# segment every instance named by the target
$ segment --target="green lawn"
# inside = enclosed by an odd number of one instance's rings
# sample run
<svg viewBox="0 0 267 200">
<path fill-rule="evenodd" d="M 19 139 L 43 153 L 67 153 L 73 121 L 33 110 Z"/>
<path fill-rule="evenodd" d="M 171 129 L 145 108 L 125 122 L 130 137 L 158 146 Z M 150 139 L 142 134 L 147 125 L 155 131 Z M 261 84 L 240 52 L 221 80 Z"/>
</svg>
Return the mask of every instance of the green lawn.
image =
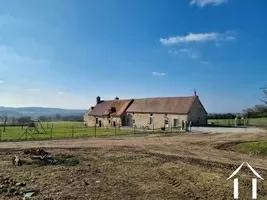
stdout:
<svg viewBox="0 0 267 200">
<path fill-rule="evenodd" d="M 44 131 L 42 130 L 40 126 L 39 127 L 38 125 L 40 134 L 36 133 L 25 133 L 26 127 L 19 126 L 15 127 L 8 127 L 7 125 L 5 132 L 3 132 L 3 127 L 0 127 L 1 131 L 0 138 L 1 141 L 24 140 L 29 139 L 49 139 L 70 138 L 75 137 L 73 138 L 83 137 L 106 136 L 112 136 L 119 135 L 132 134 L 135 132 L 132 130 L 127 130 L 113 127 L 107 128 L 92 127 L 88 128 L 89 127 L 84 127 L 82 123 L 80 122 L 52 122 L 50 123 L 42 123 L 42 125 L 44 129 Z"/>
<path fill-rule="evenodd" d="M 267 153 L 267 142 L 265 141 L 263 142 L 257 142 L 241 143 L 236 145 L 235 148 L 236 151 L 242 153 L 252 154 L 259 155 L 265 155 L 266 157 Z"/>
<path fill-rule="evenodd" d="M 215 124 L 215 125 L 224 126 L 235 126 L 235 120 L 233 119 L 211 119 L 207 121 L 210 122 L 211 122 Z M 248 119 L 248 125 L 255 126 L 267 126 L 267 118 L 250 118 L 252 119 Z"/>
</svg>

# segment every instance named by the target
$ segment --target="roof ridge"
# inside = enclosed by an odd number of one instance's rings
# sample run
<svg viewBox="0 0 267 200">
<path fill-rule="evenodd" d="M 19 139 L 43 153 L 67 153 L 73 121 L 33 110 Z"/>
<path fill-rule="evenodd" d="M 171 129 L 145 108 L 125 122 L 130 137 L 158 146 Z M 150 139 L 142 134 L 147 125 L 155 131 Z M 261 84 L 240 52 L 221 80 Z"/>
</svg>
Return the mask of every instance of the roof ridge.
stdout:
<svg viewBox="0 0 267 200">
<path fill-rule="evenodd" d="M 193 95 L 191 96 L 176 96 L 162 97 L 154 97 L 140 98 L 133 98 L 135 99 L 139 99 L 137 100 L 142 99 L 158 99 L 173 98 L 189 98 L 198 97 Z"/>
<path fill-rule="evenodd" d="M 169 96 L 161 97 L 163 96 L 154 97 L 150 97 L 138 98 L 124 99 L 114 100 L 116 99 L 112 100 L 101 100 L 104 101 L 129 101 L 133 99 L 135 100 L 136 99 L 149 99 L 158 98 L 156 99 L 161 98 L 188 98 L 199 97 L 197 96 L 194 95 L 190 96 Z"/>
</svg>

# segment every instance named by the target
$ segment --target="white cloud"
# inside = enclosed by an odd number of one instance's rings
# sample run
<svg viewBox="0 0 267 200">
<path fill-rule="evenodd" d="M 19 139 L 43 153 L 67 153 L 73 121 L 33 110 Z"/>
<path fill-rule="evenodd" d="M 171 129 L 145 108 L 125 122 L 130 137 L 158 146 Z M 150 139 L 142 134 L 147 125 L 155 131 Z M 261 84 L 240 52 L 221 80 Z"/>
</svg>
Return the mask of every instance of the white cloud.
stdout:
<svg viewBox="0 0 267 200">
<path fill-rule="evenodd" d="M 66 92 L 57 92 L 58 95 L 61 95 L 65 93 Z"/>
<path fill-rule="evenodd" d="M 190 33 L 186 35 L 182 36 L 177 36 L 166 38 L 160 38 L 160 43 L 164 45 L 171 45 L 183 43 L 189 43 L 196 42 L 194 43 L 213 41 L 227 41 L 234 40 L 235 38 L 235 32 L 233 31 L 227 31 L 223 33 L 214 32 L 204 33 Z"/>
<path fill-rule="evenodd" d="M 157 76 L 166 76 L 166 73 L 158 72 L 152 72 L 152 75 Z"/>
<path fill-rule="evenodd" d="M 191 5 L 196 5 L 202 8 L 203 7 L 208 6 L 206 5 L 211 5 L 216 6 L 227 3 L 229 1 L 227 0 L 191 0 L 190 5 L 193 6 Z"/>
<path fill-rule="evenodd" d="M 0 80 L 0 84 L 3 84 L 4 82 L 4 80 Z"/>
</svg>

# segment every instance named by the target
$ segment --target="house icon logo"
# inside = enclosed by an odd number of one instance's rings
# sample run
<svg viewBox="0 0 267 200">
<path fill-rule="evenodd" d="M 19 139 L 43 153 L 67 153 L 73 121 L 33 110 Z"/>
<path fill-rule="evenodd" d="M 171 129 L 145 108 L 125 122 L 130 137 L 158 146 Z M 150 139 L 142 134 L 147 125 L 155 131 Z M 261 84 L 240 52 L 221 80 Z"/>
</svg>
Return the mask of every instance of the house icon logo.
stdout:
<svg viewBox="0 0 267 200">
<path fill-rule="evenodd" d="M 249 165 L 246 161 L 246 164 L 256 177 L 256 178 L 252 178 L 252 199 L 257 199 L 257 178 L 262 180 L 265 180 Z M 234 199 L 238 199 L 238 178 L 234 178 Z M 234 177 L 240 170 L 245 163 L 244 161 L 230 176 L 227 180 L 228 180 Z"/>
</svg>

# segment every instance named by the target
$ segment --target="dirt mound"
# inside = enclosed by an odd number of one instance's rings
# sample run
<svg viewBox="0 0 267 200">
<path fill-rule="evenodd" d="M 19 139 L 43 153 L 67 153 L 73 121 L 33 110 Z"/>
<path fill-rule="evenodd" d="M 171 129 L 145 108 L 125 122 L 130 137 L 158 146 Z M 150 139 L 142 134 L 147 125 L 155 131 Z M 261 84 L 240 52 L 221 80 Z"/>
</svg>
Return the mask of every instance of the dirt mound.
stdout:
<svg viewBox="0 0 267 200">
<path fill-rule="evenodd" d="M 31 155 L 36 155 L 37 157 L 37 155 L 41 156 L 45 156 L 49 155 L 49 153 L 42 149 L 26 149 L 25 151 L 24 149 L 24 154 Z"/>
</svg>

